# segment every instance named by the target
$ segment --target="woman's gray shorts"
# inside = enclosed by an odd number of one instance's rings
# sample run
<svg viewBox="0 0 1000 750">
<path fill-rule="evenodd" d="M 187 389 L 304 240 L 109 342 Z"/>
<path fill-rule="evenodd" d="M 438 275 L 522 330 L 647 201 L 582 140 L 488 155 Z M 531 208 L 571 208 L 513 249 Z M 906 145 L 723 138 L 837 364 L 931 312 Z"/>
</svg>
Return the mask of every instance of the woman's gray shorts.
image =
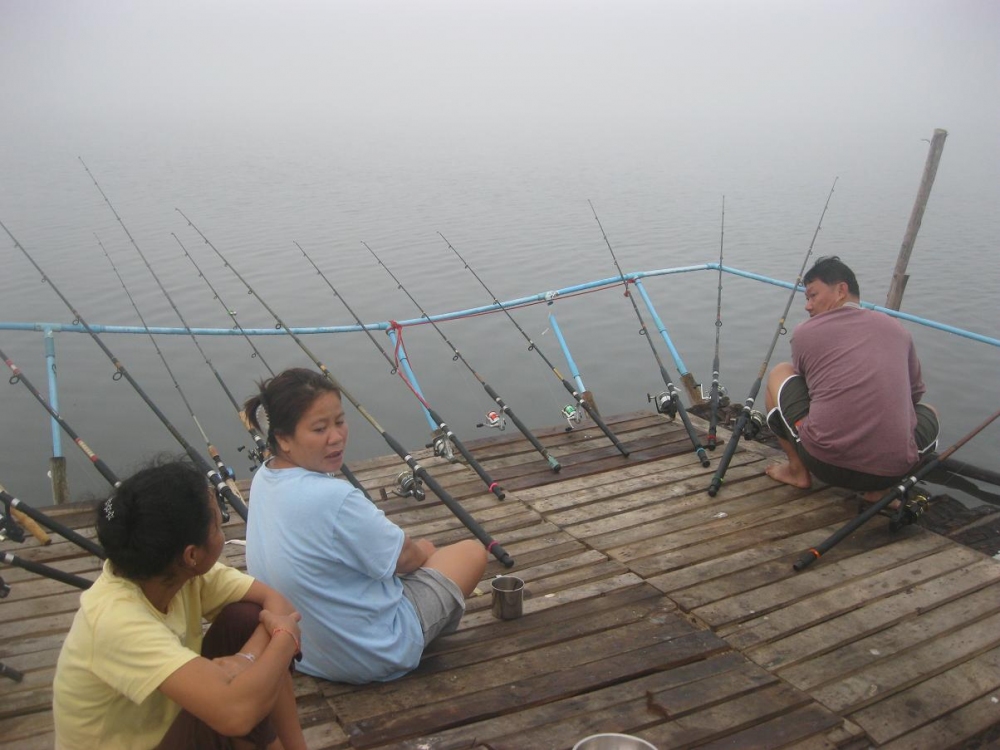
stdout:
<svg viewBox="0 0 1000 750">
<path fill-rule="evenodd" d="M 420 568 L 413 572 L 400 576 L 406 597 L 413 605 L 418 615 L 423 633 L 425 646 L 440 635 L 455 632 L 465 611 L 465 599 L 457 585 L 438 570 L 430 568 Z"/>
</svg>

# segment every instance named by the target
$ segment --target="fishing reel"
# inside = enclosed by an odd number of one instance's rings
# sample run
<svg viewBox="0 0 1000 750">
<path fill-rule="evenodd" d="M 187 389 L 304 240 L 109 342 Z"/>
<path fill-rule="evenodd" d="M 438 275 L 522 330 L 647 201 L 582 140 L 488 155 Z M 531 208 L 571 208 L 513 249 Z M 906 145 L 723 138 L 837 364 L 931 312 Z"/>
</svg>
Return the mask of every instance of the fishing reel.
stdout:
<svg viewBox="0 0 1000 750">
<path fill-rule="evenodd" d="M 719 404 L 720 406 L 725 407 L 729 405 L 728 391 L 726 387 L 720 384 L 718 385 Z M 707 402 L 711 402 L 711 386 L 710 384 L 707 391 L 704 383 L 698 385 L 702 401 Z"/>
<path fill-rule="evenodd" d="M 930 504 L 928 496 L 922 493 L 910 495 L 911 490 L 905 493 L 901 501 L 899 508 L 893 511 L 889 511 L 890 515 L 889 531 L 897 532 L 906 526 L 915 523 L 927 510 Z"/>
<path fill-rule="evenodd" d="M 250 448 L 242 445 L 237 447 L 237 452 L 247 451 L 247 458 L 249 458 L 251 463 L 249 469 L 250 472 L 254 472 L 259 466 L 263 464 L 264 457 L 258 448 Z"/>
<path fill-rule="evenodd" d="M 762 412 L 755 410 L 751 410 L 750 414 L 743 427 L 742 434 L 745 439 L 749 440 L 753 440 L 759 435 L 763 428 L 766 420 L 765 416 Z"/>
<path fill-rule="evenodd" d="M 573 405 L 566 405 L 561 411 L 562 416 L 566 419 L 568 425 L 565 430 L 567 432 L 572 431 L 574 427 L 582 422 L 582 415 L 578 409 Z"/>
<path fill-rule="evenodd" d="M 230 521 L 230 514 L 228 509 L 228 505 L 224 496 L 220 490 L 216 487 L 216 498 L 223 523 Z"/>
<path fill-rule="evenodd" d="M 452 463 L 456 462 L 452 444 L 447 435 L 439 432 L 434 438 L 432 442 L 425 445 L 425 447 L 432 448 L 435 456 L 441 457 Z"/>
<path fill-rule="evenodd" d="M 418 501 L 424 500 L 426 496 L 425 492 L 419 480 L 412 471 L 403 471 L 396 477 L 396 485 L 393 489 L 394 494 L 400 497 L 412 497 Z"/>
<path fill-rule="evenodd" d="M 486 416 L 486 421 L 482 423 L 477 423 L 477 428 L 487 427 L 490 428 L 495 428 L 502 431 L 506 428 L 506 420 L 503 415 L 495 411 L 489 411 Z"/>
<path fill-rule="evenodd" d="M 7 510 L 0 517 L 0 541 L 7 539 L 17 543 L 23 543 L 25 540 L 25 531 L 17 522 Z M 0 592 L 0 599 L 7 595 Z"/>
<path fill-rule="evenodd" d="M 657 413 L 664 415 L 673 422 L 677 414 L 677 404 L 672 398 L 669 392 L 663 391 L 655 397 L 647 393 L 647 401 L 654 403 Z"/>
</svg>

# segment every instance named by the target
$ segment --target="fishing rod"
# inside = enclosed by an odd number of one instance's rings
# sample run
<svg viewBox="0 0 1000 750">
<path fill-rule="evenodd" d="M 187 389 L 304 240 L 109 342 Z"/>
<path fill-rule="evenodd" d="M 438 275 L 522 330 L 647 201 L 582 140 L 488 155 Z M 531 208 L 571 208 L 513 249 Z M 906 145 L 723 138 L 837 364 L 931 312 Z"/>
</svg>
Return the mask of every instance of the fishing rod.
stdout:
<svg viewBox="0 0 1000 750">
<path fill-rule="evenodd" d="M 720 337 L 722 324 L 721 317 L 722 276 L 724 233 L 725 199 L 723 195 L 722 204 L 722 223 L 720 237 L 719 273 L 718 282 L 715 348 L 713 364 L 713 377 L 710 396 L 711 403 L 709 428 L 707 438 L 707 447 L 711 450 L 715 451 L 717 440 L 718 411 L 720 398 Z"/>
<path fill-rule="evenodd" d="M 535 350 L 576 401 L 578 405 L 584 409 L 591 418 L 625 457 L 629 455 L 628 451 L 606 424 L 597 412 L 587 401 L 580 392 L 573 387 L 544 354 L 537 345 L 517 322 L 508 310 L 503 306 L 485 283 L 458 252 L 441 232 L 437 232 L 452 251 L 472 274 L 484 289 L 493 299 L 494 304 L 502 310 L 508 318 L 527 341 L 529 351 Z"/>
<path fill-rule="evenodd" d="M 664 404 L 661 399 L 657 401 L 657 410 L 672 418 L 679 413 L 683 425 L 694 447 L 696 453 L 703 467 L 708 467 L 710 463 L 706 452 L 695 431 L 677 390 L 646 328 L 645 322 L 636 302 L 628 288 L 629 282 L 624 274 L 601 222 L 591 201 L 587 200 L 590 206 L 621 278 L 625 290 L 624 294 L 630 301 L 640 324 L 640 336 L 645 337 L 660 371 L 661 376 L 666 386 L 670 405 Z"/>
<path fill-rule="evenodd" d="M 505 492 L 473 456 L 438 413 L 434 410 L 418 390 L 412 386 L 399 370 L 397 365 L 378 342 L 353 309 L 297 241 L 294 243 L 334 294 L 342 303 L 388 363 L 393 373 L 398 374 L 436 424 L 440 437 L 432 443 L 437 455 L 446 456 L 448 442 L 457 448 L 468 464 L 482 480 L 496 497 L 501 500 L 505 498 Z"/>
<path fill-rule="evenodd" d="M 416 460 L 395 438 L 390 435 L 364 407 L 337 380 L 330 371 L 312 352 L 300 337 L 291 330 L 268 304 L 257 293 L 237 270 L 178 207 L 177 211 L 200 236 L 222 261 L 245 286 L 249 294 L 255 297 L 274 318 L 278 327 L 284 330 L 327 378 L 383 438 L 386 442 L 409 467 L 412 472 L 411 492 L 415 489 L 418 479 L 426 483 L 442 502 L 484 545 L 505 567 L 513 567 L 514 561 L 498 542 L 491 537 L 478 523 Z"/>
<path fill-rule="evenodd" d="M 47 283 L 68 308 L 77 323 L 81 325 L 110 360 L 115 367 L 115 372 L 111 379 L 120 380 L 123 376 L 182 447 L 195 464 L 206 476 L 216 491 L 224 516 L 228 516 L 228 512 L 223 506 L 223 501 L 228 502 L 245 521 L 247 517 L 247 508 L 244 502 L 232 491 L 218 471 L 207 462 L 182 435 L 150 398 L 135 379 L 58 288 L 32 256 L 16 238 L 1 220 L 0 225 L 12 241 L 42 277 L 43 283 Z"/>
<path fill-rule="evenodd" d="M 106 555 L 102 547 L 91 540 L 79 534 L 63 524 L 49 517 L 43 513 L 33 508 L 9 493 L 0 484 L 0 500 L 7 511 L 18 511 L 32 520 L 44 526 L 102 560 L 106 559 Z"/>
<path fill-rule="evenodd" d="M 170 236 L 174 238 L 184 254 L 194 267 L 198 274 L 211 291 L 213 296 L 233 320 L 233 328 L 241 333 L 253 352 L 249 357 L 258 359 L 273 379 L 274 371 L 254 344 L 253 341 L 236 318 L 236 310 L 227 305 L 191 254 L 177 235 L 171 232 Z M 267 443 L 259 432 L 243 416 L 243 409 L 223 383 L 217 371 L 215 376 L 219 381 L 233 405 L 242 425 L 246 428 L 256 447 L 256 454 L 251 456 L 251 460 L 255 460 L 262 464 L 266 461 L 270 453 Z M 341 464 L 340 471 L 345 479 L 361 491 L 364 496 L 371 500 L 371 496 L 358 479 L 346 464 Z M 252 465 L 249 471 L 254 471 L 257 467 Z M 214 366 L 211 371 L 216 372 Z"/>
<path fill-rule="evenodd" d="M 220 473 L 226 480 L 233 492 L 243 500 L 232 479 L 233 475 L 231 470 L 223 461 L 219 453 L 203 428 L 166 358 L 159 346 L 118 269 L 99 237 L 95 234 L 96 239 L 118 279 L 154 348 L 157 353 L 192 419 L 206 444 L 208 453 L 213 459 Z"/>
<path fill-rule="evenodd" d="M 221 296 L 204 273 L 195 260 L 174 233 L 171 233 L 180 246 L 185 256 L 194 266 L 199 276 L 206 284 L 212 293 L 215 300 L 219 301 L 223 308 L 233 321 L 234 328 L 240 331 L 242 335 L 252 349 L 251 358 L 257 358 L 264 366 L 272 377 L 276 374 L 264 358 L 240 323 L 237 319 L 237 314 L 234 308 L 230 308 L 223 300 Z"/>
<path fill-rule="evenodd" d="M 26 570 L 70 585 L 85 590 L 92 586 L 93 582 L 89 580 L 60 570 L 50 566 L 25 559 L 8 552 L 0 551 L 0 562 Z"/>
<path fill-rule="evenodd" d="M 212 458 L 220 474 L 228 482 L 233 493 L 242 499 L 233 479 L 234 475 L 232 470 L 224 461 L 202 426 L 172 370 L 165 356 L 160 349 L 118 270 L 98 236 L 97 240 L 120 282 L 173 382 L 176 389 L 206 444 L 208 453 Z M 108 197 L 81 157 L 78 157 L 85 170 L 131 243 L 149 270 L 154 279 L 184 324 L 183 318 L 144 254 Z"/>
<path fill-rule="evenodd" d="M 915 498 L 918 502 L 910 503 L 906 495 L 920 480 L 941 466 L 947 459 L 1000 416 L 1000 409 L 941 454 L 928 458 L 924 463 L 919 462 L 910 475 L 903 480 L 863 512 L 814 548 L 807 550 L 792 566 L 798 572 L 807 567 L 873 517 L 886 509 L 894 500 L 899 499 L 900 503 L 890 522 L 890 529 L 896 531 L 922 514 L 928 502 L 924 497 Z"/>
<path fill-rule="evenodd" d="M 46 543 L 39 534 L 36 523 L 39 523 L 101 559 L 106 557 L 102 548 L 98 545 L 11 495 L 0 484 L 0 499 L 10 513 L 44 544 Z M 11 384 L 22 383 L 85 454 L 101 475 L 115 488 L 120 484 L 120 480 L 102 459 L 98 457 L 70 426 L 66 421 L 46 400 L 15 363 L 0 348 L 0 356 L 13 373 L 9 380 Z M 30 518 L 31 524 L 26 523 L 18 514 Z"/>
<path fill-rule="evenodd" d="M 105 462 L 92 450 L 55 409 L 49 403 L 16 364 L 0 348 L 0 356 L 14 374 L 9 379 L 9 384 L 15 384 L 19 382 L 23 384 L 89 459 L 99 473 L 115 488 L 120 484 L 120 480 Z"/>
<path fill-rule="evenodd" d="M 785 321 L 806 269 L 806 265 L 813 249 L 838 178 L 835 178 L 808 249 L 798 276 L 794 284 L 783 313 L 779 320 L 774 336 L 745 402 L 741 413 L 732 431 L 732 436 L 728 443 L 708 489 L 708 494 L 713 497 L 717 494 L 729 465 L 738 445 L 741 435 L 746 427 L 771 356 L 776 346 L 779 336 L 787 332 Z"/>
<path fill-rule="evenodd" d="M 239 416 L 240 406 L 215 366 L 200 344 L 192 329 L 144 254 L 136 245 L 136 250 L 185 329 L 207 365 Z M 250 452 L 250 460 L 263 460 L 263 456 L 266 449 L 266 444 L 261 436 L 251 428 L 247 429 L 256 446 L 256 452 Z M 183 246 L 175 234 L 171 234 L 183 250 Z M 234 483 L 230 485 L 234 491 L 239 492 Z M 105 254 L 111 263 L 110 257 L 105 249 Z M 252 465 L 251 472 L 255 469 L 256 465 Z M 210 453 L 214 449 L 210 447 Z M 216 459 L 218 463 L 222 459 Z"/>
<path fill-rule="evenodd" d="M 496 425 L 502 430 L 502 415 L 509 417 L 511 421 L 529 441 L 535 449 L 544 457 L 554 472 L 560 472 L 561 464 L 554 458 L 495 391 L 471 365 L 453 344 L 442 330 L 379 257 L 366 242 L 361 242 L 365 247 L 418 309 L 422 315 L 434 328 L 454 353 L 453 360 L 460 360 L 499 407 L 501 413 L 491 412 L 487 415 L 487 423 L 491 426 Z"/>
<path fill-rule="evenodd" d="M 200 278 L 202 278 L 213 294 L 233 321 L 235 330 L 238 329 L 251 348 L 252 352 L 251 357 L 259 359 L 272 378 L 275 373 L 236 318 L 236 313 L 234 309 L 228 307 L 197 263 L 177 236 L 171 233 L 187 258 L 194 266 Z M 241 422 L 254 440 L 257 450 L 256 460 L 263 464 L 269 454 L 269 450 L 266 443 L 250 423 L 243 419 L 241 408 L 234 398 L 233 402 L 238 412 Z M 368 492 L 346 464 L 342 464 L 340 471 L 348 481 L 370 499 Z"/>
</svg>

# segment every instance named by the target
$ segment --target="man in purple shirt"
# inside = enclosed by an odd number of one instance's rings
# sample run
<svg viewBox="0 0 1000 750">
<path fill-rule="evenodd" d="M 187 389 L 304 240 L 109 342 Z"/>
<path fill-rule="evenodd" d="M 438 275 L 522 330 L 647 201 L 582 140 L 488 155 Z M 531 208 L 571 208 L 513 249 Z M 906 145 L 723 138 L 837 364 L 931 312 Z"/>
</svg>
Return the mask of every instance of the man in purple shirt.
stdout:
<svg viewBox="0 0 1000 750">
<path fill-rule="evenodd" d="M 769 466 L 766 471 L 772 479 L 801 488 L 810 488 L 813 476 L 828 484 L 853 489 L 874 502 L 911 470 L 922 454 L 936 447 L 938 432 L 937 411 L 919 401 L 926 390 L 910 333 L 896 320 L 885 314 L 860 308 L 860 291 L 855 275 L 837 256 L 820 258 L 803 278 L 808 319 L 795 328 L 791 343 L 792 361 L 776 365 L 768 377 L 766 395 L 769 425 L 788 457 L 788 462 Z"/>
</svg>

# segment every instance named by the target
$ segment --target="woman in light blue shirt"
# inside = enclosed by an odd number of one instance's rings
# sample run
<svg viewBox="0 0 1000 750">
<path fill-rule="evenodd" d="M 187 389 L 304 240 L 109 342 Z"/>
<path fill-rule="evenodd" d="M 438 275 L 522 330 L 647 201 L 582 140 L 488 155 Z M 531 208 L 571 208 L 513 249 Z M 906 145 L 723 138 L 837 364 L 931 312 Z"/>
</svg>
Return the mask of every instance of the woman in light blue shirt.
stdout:
<svg viewBox="0 0 1000 750">
<path fill-rule="evenodd" d="M 262 383 L 258 394 L 248 399 L 243 410 L 249 423 L 266 435 L 272 457 L 257 471 L 251 486 L 252 509 L 247 527 L 247 572 L 288 596 L 302 616 L 302 671 L 326 679 L 357 684 L 395 679 L 416 668 L 426 645 L 439 635 L 455 631 L 464 612 L 464 602 L 482 578 L 487 561 L 486 549 L 476 540 L 467 540 L 438 549 L 428 540 L 410 538 L 355 487 L 334 475 L 341 466 L 349 434 L 339 391 L 321 372 L 294 367 Z"/>
</svg>

